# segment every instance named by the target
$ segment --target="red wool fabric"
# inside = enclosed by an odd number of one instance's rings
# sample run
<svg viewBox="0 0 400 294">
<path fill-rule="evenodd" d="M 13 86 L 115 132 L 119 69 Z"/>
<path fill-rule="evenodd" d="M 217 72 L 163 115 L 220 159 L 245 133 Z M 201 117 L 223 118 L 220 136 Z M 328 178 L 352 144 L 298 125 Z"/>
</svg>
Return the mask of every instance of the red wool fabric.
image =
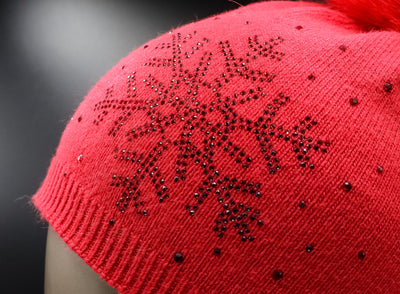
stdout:
<svg viewBox="0 0 400 294">
<path fill-rule="evenodd" d="M 364 31 L 346 15 L 321 4 L 282 1 L 256 3 L 174 29 L 133 51 L 106 74 L 88 93 L 67 125 L 46 177 L 32 200 L 40 214 L 87 264 L 120 293 L 400 293 L 400 32 L 382 30 Z"/>
</svg>

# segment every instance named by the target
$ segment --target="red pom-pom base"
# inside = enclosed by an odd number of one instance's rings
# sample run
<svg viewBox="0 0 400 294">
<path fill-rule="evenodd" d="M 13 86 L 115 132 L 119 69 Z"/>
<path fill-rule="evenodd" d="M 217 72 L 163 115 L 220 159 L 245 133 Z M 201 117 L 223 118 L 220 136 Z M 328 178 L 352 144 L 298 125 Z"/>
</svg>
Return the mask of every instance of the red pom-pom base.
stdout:
<svg viewBox="0 0 400 294">
<path fill-rule="evenodd" d="M 391 30 L 400 31 L 400 0 L 328 0 L 328 4 L 335 9 L 343 12 L 346 14 L 365 30 L 371 30 L 375 29 L 382 30 Z"/>
</svg>

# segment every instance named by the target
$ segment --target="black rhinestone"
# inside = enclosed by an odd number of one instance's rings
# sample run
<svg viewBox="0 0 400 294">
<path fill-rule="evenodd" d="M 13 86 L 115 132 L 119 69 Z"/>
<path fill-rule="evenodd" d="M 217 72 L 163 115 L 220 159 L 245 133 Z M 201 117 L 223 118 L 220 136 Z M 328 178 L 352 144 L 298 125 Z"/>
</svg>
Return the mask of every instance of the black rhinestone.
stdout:
<svg viewBox="0 0 400 294">
<path fill-rule="evenodd" d="M 215 256 L 216 255 L 220 255 L 221 253 L 221 249 L 219 248 L 215 248 L 214 251 Z"/>
<path fill-rule="evenodd" d="M 175 261 L 180 263 L 183 262 L 184 258 L 182 254 L 180 253 L 175 253 L 174 255 L 174 259 Z"/>
<path fill-rule="evenodd" d="M 299 207 L 301 208 L 305 208 L 306 206 L 306 202 L 303 200 L 302 199 L 299 203 Z"/>
<path fill-rule="evenodd" d="M 278 280 L 283 278 L 283 272 L 280 270 L 275 270 L 272 275 L 274 279 L 274 280 Z"/>
<path fill-rule="evenodd" d="M 363 259 L 364 259 L 366 255 L 364 251 L 360 251 L 359 253 L 358 251 L 358 258 L 362 260 Z"/>
<path fill-rule="evenodd" d="M 311 252 L 313 249 L 313 245 L 307 245 L 306 248 L 306 252 Z"/>
<path fill-rule="evenodd" d="M 345 182 L 343 186 L 345 190 L 345 191 L 349 191 L 353 188 L 352 187 L 351 183 L 347 182 Z"/>
<path fill-rule="evenodd" d="M 383 171 L 383 167 L 382 166 L 378 166 L 377 168 L 377 172 L 380 173 L 384 172 Z"/>
<path fill-rule="evenodd" d="M 353 106 L 358 104 L 358 102 L 357 98 L 350 98 L 350 105 L 352 105 Z"/>
<path fill-rule="evenodd" d="M 346 51 L 347 48 L 343 45 L 342 44 L 339 48 L 340 50 L 345 51 Z"/>
<path fill-rule="evenodd" d="M 387 92 L 391 92 L 393 88 L 392 84 L 387 82 L 384 84 L 384 90 Z"/>
<path fill-rule="evenodd" d="M 110 225 L 114 225 L 115 221 L 114 219 L 111 219 L 109 222 Z"/>
</svg>

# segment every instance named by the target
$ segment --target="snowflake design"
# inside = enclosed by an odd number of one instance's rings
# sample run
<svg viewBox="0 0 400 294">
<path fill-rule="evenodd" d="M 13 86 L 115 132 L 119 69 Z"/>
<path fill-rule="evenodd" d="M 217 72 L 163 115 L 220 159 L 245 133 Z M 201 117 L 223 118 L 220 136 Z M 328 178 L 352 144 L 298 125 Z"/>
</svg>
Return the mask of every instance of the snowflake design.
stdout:
<svg viewBox="0 0 400 294">
<path fill-rule="evenodd" d="M 144 177 L 150 177 L 160 203 L 170 198 L 168 186 L 186 180 L 186 166 L 195 166 L 202 170 L 203 176 L 193 194 L 193 203 L 186 206 L 189 216 L 193 216 L 203 203 L 211 199 L 220 203 L 220 210 L 216 212 L 215 225 L 213 229 L 218 237 L 223 237 L 229 226 L 233 226 L 242 241 L 252 241 L 256 238 L 251 233 L 251 229 L 254 224 L 261 225 L 260 210 L 237 200 L 238 194 L 250 194 L 257 198 L 262 197 L 261 184 L 239 176 L 228 176 L 223 169 L 217 170 L 214 161 L 216 154 L 223 154 L 237 165 L 238 169 L 249 169 L 254 163 L 254 152 L 262 153 L 268 173 L 273 176 L 282 170 L 278 151 L 274 147 L 280 141 L 293 151 L 293 155 L 299 162 L 299 167 L 314 169 L 313 156 L 319 153 L 326 153 L 329 142 L 315 139 L 308 134 L 318 123 L 309 116 L 292 127 L 276 126 L 275 118 L 290 101 L 290 98 L 282 93 L 272 99 L 267 94 L 269 85 L 277 75 L 251 66 L 253 61 L 260 58 L 273 62 L 280 62 L 286 54 L 278 50 L 284 40 L 279 37 L 262 42 L 257 35 L 247 38 L 247 52 L 235 52 L 234 47 L 229 40 L 219 41 L 219 52 L 206 51 L 210 39 L 197 37 L 196 31 L 183 37 L 180 33 L 171 34 L 171 42 L 158 44 L 155 48 L 162 51 L 171 50 L 171 57 L 154 57 L 146 61 L 143 66 L 156 69 L 153 74 L 148 74 L 140 86 L 147 88 L 153 95 L 145 99 L 137 97 L 136 89 L 137 85 L 136 72 L 132 72 L 127 78 L 126 100 L 114 98 L 113 86 L 107 89 L 105 99 L 96 104 L 94 109 L 98 114 L 97 119 L 92 122 L 98 126 L 109 111 L 118 111 L 120 117 L 108 131 L 109 136 L 125 136 L 127 144 L 146 136 L 160 136 L 159 142 L 144 153 L 115 147 L 113 157 L 117 160 L 132 165 L 133 175 L 112 175 L 111 186 L 124 190 L 116 204 L 120 212 L 124 213 L 128 206 L 135 206 L 139 215 L 149 215 L 140 185 Z M 156 163 L 170 147 L 179 150 L 176 160 L 176 172 L 172 183 L 167 183 Z M 271 99 L 270 102 L 257 119 L 250 119 L 240 116 L 235 110 L 235 105 L 242 105 L 258 99 Z M 140 126 L 128 131 L 126 124 L 133 111 L 146 113 L 149 121 Z M 206 74 L 216 61 L 220 61 L 222 57 L 224 64 L 224 71 L 211 81 Z M 231 95 L 224 95 L 226 87 L 234 87 L 231 82 L 236 79 L 246 80 L 246 89 L 239 89 Z M 256 143 L 251 150 L 234 144 L 234 137 L 248 136 L 250 142 Z M 170 128 L 180 129 L 180 138 L 175 140 L 166 137 L 165 132 Z M 214 97 L 211 102 L 204 104 L 198 98 L 206 95 Z M 186 66 L 186 61 L 198 58 L 198 67 Z M 171 79 L 166 83 L 167 79 L 158 77 L 159 72 L 164 75 L 170 72 Z M 193 138 L 202 138 L 201 142 L 192 141 L 193 133 L 201 133 Z M 209 115 L 223 119 L 209 119 Z"/>
</svg>

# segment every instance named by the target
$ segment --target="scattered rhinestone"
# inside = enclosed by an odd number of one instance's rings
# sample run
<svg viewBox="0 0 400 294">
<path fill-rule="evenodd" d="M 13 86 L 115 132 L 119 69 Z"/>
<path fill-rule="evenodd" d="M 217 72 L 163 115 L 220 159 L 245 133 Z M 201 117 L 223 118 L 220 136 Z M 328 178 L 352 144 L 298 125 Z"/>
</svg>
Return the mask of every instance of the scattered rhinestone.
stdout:
<svg viewBox="0 0 400 294">
<path fill-rule="evenodd" d="M 358 98 L 350 98 L 350 105 L 353 106 L 357 105 L 359 103 L 357 99 Z"/>
<path fill-rule="evenodd" d="M 349 182 L 345 182 L 343 185 L 344 190 L 347 192 L 349 192 L 352 188 L 352 184 Z"/>
<path fill-rule="evenodd" d="M 313 251 L 314 248 L 313 245 L 309 244 L 311 245 L 307 245 L 306 248 L 306 252 L 308 252 L 308 253 L 312 251 Z"/>
<path fill-rule="evenodd" d="M 273 279 L 275 280 L 279 280 L 283 278 L 283 271 L 281 270 L 275 270 L 272 275 Z"/>
<path fill-rule="evenodd" d="M 393 88 L 393 85 L 391 83 L 387 82 L 384 84 L 384 91 L 387 92 L 391 92 Z"/>
<path fill-rule="evenodd" d="M 184 261 L 184 257 L 183 257 L 182 253 L 176 253 L 175 252 L 174 257 L 175 262 L 180 263 L 182 263 Z"/>
<path fill-rule="evenodd" d="M 358 258 L 362 260 L 364 259 L 366 255 L 364 251 L 359 251 L 358 254 Z"/>
</svg>

